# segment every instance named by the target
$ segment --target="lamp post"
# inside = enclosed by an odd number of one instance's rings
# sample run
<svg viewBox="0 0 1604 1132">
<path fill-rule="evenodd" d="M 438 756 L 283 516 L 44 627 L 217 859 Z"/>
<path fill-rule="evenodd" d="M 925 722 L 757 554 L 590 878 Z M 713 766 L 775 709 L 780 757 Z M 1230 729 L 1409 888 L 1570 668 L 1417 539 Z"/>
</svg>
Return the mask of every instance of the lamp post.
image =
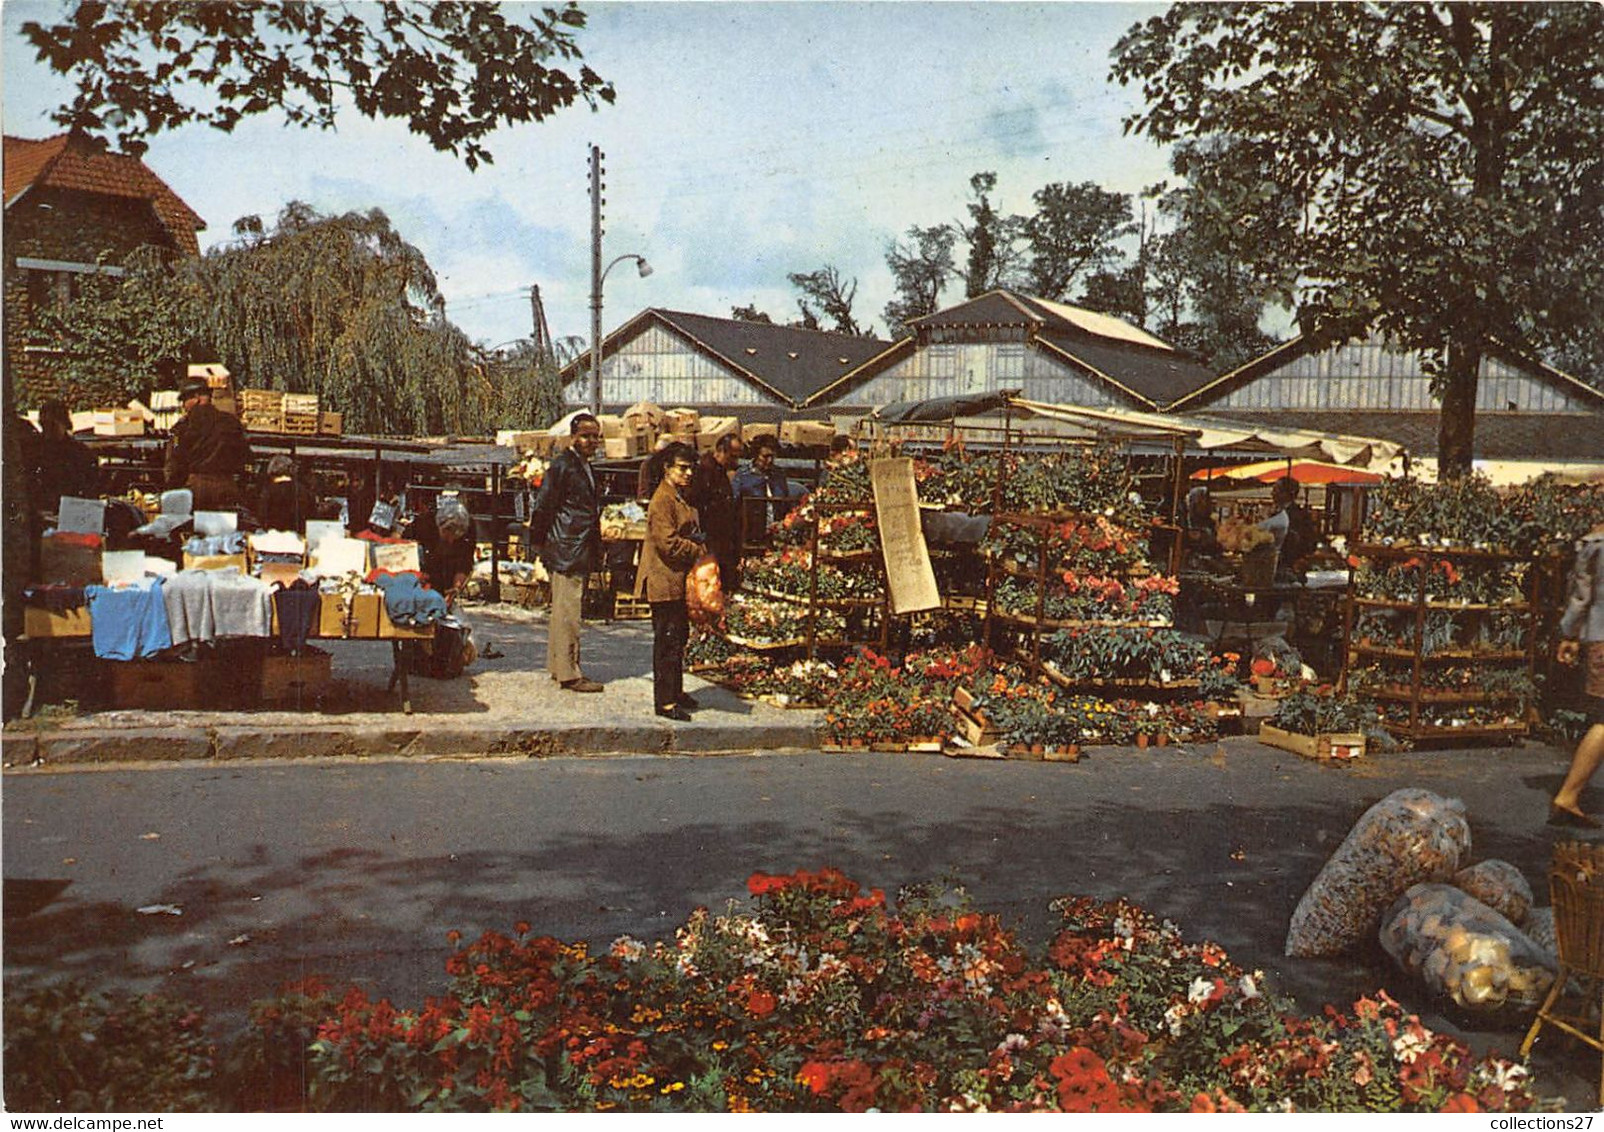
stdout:
<svg viewBox="0 0 1604 1132">
<path fill-rule="evenodd" d="M 600 255 L 593 257 L 593 273 L 591 301 L 591 412 L 599 416 L 601 412 L 601 340 L 602 288 L 606 277 L 613 267 L 626 260 L 636 261 L 639 276 L 643 278 L 649 276 L 653 270 L 642 255 L 628 253 L 615 258 L 603 269 L 599 269 Z M 599 241 L 596 246 L 599 253 Z"/>
</svg>

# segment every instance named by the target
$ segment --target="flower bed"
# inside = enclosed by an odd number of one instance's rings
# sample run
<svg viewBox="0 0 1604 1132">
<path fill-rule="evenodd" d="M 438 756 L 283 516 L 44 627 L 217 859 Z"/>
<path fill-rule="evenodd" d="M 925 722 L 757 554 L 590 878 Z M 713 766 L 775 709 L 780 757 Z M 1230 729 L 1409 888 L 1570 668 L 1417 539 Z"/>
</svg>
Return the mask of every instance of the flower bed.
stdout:
<svg viewBox="0 0 1604 1132">
<path fill-rule="evenodd" d="M 355 988 L 338 993 L 312 982 L 253 1013 L 272 1043 L 247 1038 L 244 1053 L 277 1044 L 306 1050 L 303 1082 L 309 1107 L 334 1111 L 1121 1111 L 1519 1111 L 1533 1106 L 1530 1077 L 1520 1064 L 1474 1056 L 1460 1043 L 1430 1031 L 1383 992 L 1358 1000 L 1350 1011 L 1303 1016 L 1212 942 L 1187 942 L 1178 928 L 1123 900 L 1065 897 L 1052 905 L 1061 919 L 1043 949 L 1029 948 L 999 917 L 973 909 L 962 893 L 921 886 L 900 893 L 894 910 L 883 894 L 828 869 L 749 878 L 750 904 L 716 915 L 699 908 L 669 939 L 649 944 L 623 936 L 603 955 L 516 927 L 513 937 L 491 932 L 468 944 L 452 933 L 448 993 L 402 1008 Z M 23 1060 L 7 1025 L 8 1102 L 18 1099 L 9 1073 L 66 1074 L 94 1043 L 73 1043 L 55 1059 Z M 263 1070 L 259 1051 L 239 1065 L 244 1076 Z M 53 1082 L 35 1081 L 40 1097 Z"/>
</svg>

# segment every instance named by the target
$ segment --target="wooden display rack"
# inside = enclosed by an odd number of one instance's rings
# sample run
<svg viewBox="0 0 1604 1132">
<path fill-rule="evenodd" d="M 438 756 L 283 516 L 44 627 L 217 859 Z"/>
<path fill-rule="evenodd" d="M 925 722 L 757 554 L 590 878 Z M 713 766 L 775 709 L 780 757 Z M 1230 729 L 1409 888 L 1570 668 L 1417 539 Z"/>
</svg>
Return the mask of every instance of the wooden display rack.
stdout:
<svg viewBox="0 0 1604 1132">
<path fill-rule="evenodd" d="M 1409 662 L 1409 679 L 1402 686 L 1367 688 L 1365 694 L 1375 699 L 1409 705 L 1409 720 L 1385 725 L 1399 738 L 1416 741 L 1483 739 L 1507 741 L 1525 736 L 1530 731 L 1526 722 L 1455 726 L 1434 725 L 1422 719 L 1422 706 L 1453 704 L 1472 706 L 1507 703 L 1516 698 L 1511 693 L 1476 689 L 1448 693 L 1427 691 L 1426 681 L 1432 666 L 1473 661 L 1479 664 L 1505 666 L 1522 665 L 1530 675 L 1536 666 L 1537 608 L 1534 591 L 1539 572 L 1532 558 L 1503 552 L 1454 548 L 1357 544 L 1351 553 L 1362 559 L 1392 562 L 1420 559 L 1418 590 L 1411 600 L 1359 595 L 1357 569 L 1350 578 L 1345 613 L 1343 663 L 1339 686 L 1346 691 L 1353 669 L 1366 658 Z M 1438 561 L 1508 568 L 1518 564 L 1528 565 L 1521 602 L 1485 603 L 1438 599 L 1427 596 L 1428 564 Z M 1497 613 L 1524 619 L 1523 648 L 1488 650 L 1449 648 L 1425 651 L 1426 615 L 1435 612 L 1483 618 Z M 1368 644 L 1354 638 L 1361 609 L 1412 614 L 1408 647 Z"/>
</svg>

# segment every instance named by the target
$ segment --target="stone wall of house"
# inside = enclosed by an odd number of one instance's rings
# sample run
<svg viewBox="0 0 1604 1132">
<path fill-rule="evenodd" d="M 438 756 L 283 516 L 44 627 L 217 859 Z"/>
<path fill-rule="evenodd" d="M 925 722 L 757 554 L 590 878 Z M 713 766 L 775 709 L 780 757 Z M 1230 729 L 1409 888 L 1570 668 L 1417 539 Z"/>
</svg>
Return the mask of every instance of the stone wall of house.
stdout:
<svg viewBox="0 0 1604 1132">
<path fill-rule="evenodd" d="M 41 342 L 36 328 L 38 303 L 48 300 L 54 281 L 37 277 L 43 273 L 17 267 L 17 257 L 94 264 L 104 254 L 116 264 L 136 249 L 152 245 L 174 252 L 176 245 L 157 217 L 150 201 L 72 191 L 47 189 L 30 192 L 5 212 L 4 308 L 4 361 L 9 383 L 19 406 L 27 410 L 48 397 L 63 395 L 52 354 L 38 349 L 49 344 Z M 92 407 L 73 404 L 74 410 Z"/>
</svg>

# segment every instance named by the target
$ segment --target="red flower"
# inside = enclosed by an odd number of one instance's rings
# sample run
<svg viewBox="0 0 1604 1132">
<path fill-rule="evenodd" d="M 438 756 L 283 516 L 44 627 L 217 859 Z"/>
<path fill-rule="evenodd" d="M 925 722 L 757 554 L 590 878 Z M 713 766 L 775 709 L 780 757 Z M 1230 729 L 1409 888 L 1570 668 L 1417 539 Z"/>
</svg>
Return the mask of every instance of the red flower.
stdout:
<svg viewBox="0 0 1604 1132">
<path fill-rule="evenodd" d="M 777 1000 L 773 995 L 765 991 L 753 991 L 748 996 L 746 1003 L 746 1008 L 754 1017 L 761 1018 L 766 1017 L 774 1011 L 777 1005 Z"/>
</svg>

